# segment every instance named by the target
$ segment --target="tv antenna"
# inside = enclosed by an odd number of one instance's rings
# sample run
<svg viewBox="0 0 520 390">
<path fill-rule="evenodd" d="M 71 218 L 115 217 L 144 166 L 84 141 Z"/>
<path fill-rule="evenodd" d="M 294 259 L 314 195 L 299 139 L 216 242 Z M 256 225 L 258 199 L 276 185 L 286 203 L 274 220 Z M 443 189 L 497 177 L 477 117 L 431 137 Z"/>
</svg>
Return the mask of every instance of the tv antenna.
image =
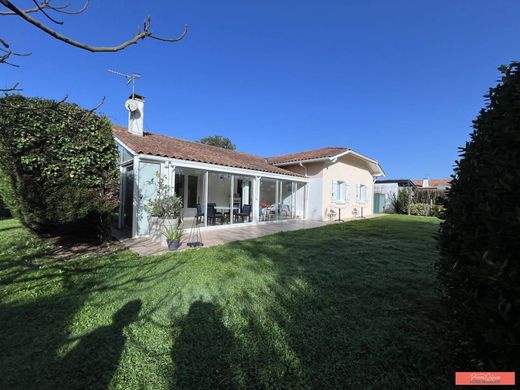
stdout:
<svg viewBox="0 0 520 390">
<path fill-rule="evenodd" d="M 127 80 L 127 85 L 132 84 L 132 96 L 134 96 L 135 90 L 135 81 L 140 78 L 141 78 L 141 74 L 140 73 L 136 73 L 126 74 L 115 70 L 109 69 L 108 70 L 108 71 L 114 74 L 125 77 Z"/>
</svg>

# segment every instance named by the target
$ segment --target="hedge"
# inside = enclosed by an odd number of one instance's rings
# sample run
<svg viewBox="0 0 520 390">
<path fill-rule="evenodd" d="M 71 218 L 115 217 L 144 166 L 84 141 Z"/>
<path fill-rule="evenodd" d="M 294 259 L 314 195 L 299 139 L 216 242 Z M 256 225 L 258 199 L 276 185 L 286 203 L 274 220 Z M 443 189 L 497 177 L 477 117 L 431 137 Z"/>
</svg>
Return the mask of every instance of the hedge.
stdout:
<svg viewBox="0 0 520 390">
<path fill-rule="evenodd" d="M 75 234 L 87 238 L 94 236 L 104 240 L 110 236 L 110 215 L 117 203 L 118 176 L 117 171 L 117 150 L 114 144 L 110 123 L 106 117 L 99 116 L 74 104 L 64 103 L 38 98 L 27 98 L 20 95 L 10 95 L 0 99 L 0 126 L 2 133 L 0 140 L 0 194 L 9 209 L 27 228 L 40 235 L 52 235 Z"/>
<path fill-rule="evenodd" d="M 446 220 L 441 224 L 439 273 L 451 312 L 453 336 L 452 343 L 452 352 L 460 368 L 471 370 L 514 371 L 520 367 L 520 141 L 520 63 L 514 63 L 501 69 L 503 76 L 499 84 L 487 94 L 488 103 L 474 122 L 470 140 L 461 151 L 461 159 L 457 163 L 446 202 Z"/>
</svg>

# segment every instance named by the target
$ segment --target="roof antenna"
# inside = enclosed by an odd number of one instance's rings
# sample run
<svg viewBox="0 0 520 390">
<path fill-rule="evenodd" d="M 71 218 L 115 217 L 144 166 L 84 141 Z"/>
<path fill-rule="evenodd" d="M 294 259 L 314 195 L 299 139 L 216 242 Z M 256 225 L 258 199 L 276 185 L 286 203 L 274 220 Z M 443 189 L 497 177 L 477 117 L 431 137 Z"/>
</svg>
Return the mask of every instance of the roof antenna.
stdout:
<svg viewBox="0 0 520 390">
<path fill-rule="evenodd" d="M 131 83 L 132 85 L 132 97 L 134 97 L 135 93 L 135 81 L 140 78 L 141 78 L 141 74 L 139 73 L 135 73 L 127 74 L 117 71 L 110 69 L 108 69 L 108 71 L 114 74 L 125 77 L 127 80 L 127 85 Z"/>
</svg>

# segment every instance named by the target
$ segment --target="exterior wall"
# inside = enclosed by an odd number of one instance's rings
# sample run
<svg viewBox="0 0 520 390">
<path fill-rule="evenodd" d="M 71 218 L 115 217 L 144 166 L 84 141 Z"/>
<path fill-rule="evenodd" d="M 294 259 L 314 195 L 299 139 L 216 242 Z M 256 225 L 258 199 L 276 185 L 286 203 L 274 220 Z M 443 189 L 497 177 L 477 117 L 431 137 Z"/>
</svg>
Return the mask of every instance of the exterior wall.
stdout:
<svg viewBox="0 0 520 390">
<path fill-rule="evenodd" d="M 331 209 L 337 213 L 341 210 L 341 218 L 351 218 L 355 216 L 361 216 L 361 209 L 364 216 L 373 215 L 373 193 L 374 188 L 373 177 L 365 162 L 353 156 L 346 155 L 338 159 L 335 163 L 329 162 L 327 166 L 323 168 L 323 206 L 324 219 L 329 219 Z M 334 180 L 348 182 L 348 189 L 347 202 L 341 203 L 334 202 L 332 198 L 332 184 Z M 367 188 L 367 198 L 366 202 L 361 202 L 357 200 L 356 195 L 357 185 L 365 185 Z M 357 209 L 357 215 L 353 212 Z"/>
<path fill-rule="evenodd" d="M 307 169 L 307 175 L 310 179 L 308 186 L 309 186 L 306 218 L 313 220 L 327 220 L 331 218 L 329 213 L 332 209 L 336 214 L 334 218 L 337 218 L 340 209 L 342 219 L 350 218 L 354 216 L 353 209 L 357 210 L 357 216 L 361 216 L 361 207 L 363 210 L 363 216 L 373 215 L 373 196 L 374 188 L 373 177 L 366 163 L 361 159 L 348 155 L 339 158 L 336 162 L 327 161 L 323 161 L 308 163 L 303 163 L 304 168 L 298 164 L 283 166 L 283 168 L 299 174 L 305 174 L 305 168 Z M 346 202 L 335 203 L 332 198 L 332 181 L 343 181 L 348 183 L 349 200 Z M 359 184 L 367 186 L 367 202 L 358 202 L 356 199 L 356 191 Z"/>
<path fill-rule="evenodd" d="M 393 197 L 397 197 L 399 188 L 397 183 L 375 183 L 374 193 L 380 193 L 385 195 L 384 212 L 387 213 L 392 213 L 394 212 L 392 204 Z"/>
</svg>

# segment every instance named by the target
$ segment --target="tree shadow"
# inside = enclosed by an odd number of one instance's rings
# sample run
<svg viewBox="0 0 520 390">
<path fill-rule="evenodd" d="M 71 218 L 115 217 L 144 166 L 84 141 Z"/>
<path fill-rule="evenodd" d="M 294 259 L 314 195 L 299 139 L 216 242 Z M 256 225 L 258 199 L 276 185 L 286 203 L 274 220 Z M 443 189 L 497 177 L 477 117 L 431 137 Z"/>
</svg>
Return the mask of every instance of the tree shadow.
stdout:
<svg viewBox="0 0 520 390">
<path fill-rule="evenodd" d="M 127 303 L 112 316 L 112 324 L 98 328 L 92 332 L 80 338 L 78 344 L 56 364 L 56 376 L 57 380 L 54 384 L 54 388 L 73 389 L 97 388 L 104 389 L 109 387 L 112 378 L 118 367 L 126 342 L 126 337 L 123 332 L 125 327 L 137 320 L 142 304 L 140 300 L 134 300 Z"/>
<path fill-rule="evenodd" d="M 187 316 L 180 321 L 181 333 L 177 338 L 172 350 L 172 358 L 176 367 L 175 388 L 184 389 L 213 389 L 220 388 L 231 389 L 237 387 L 233 380 L 232 359 L 232 353 L 234 346 L 233 336 L 222 322 L 220 309 L 215 304 L 199 301 L 195 301 L 191 306 Z"/>
</svg>

